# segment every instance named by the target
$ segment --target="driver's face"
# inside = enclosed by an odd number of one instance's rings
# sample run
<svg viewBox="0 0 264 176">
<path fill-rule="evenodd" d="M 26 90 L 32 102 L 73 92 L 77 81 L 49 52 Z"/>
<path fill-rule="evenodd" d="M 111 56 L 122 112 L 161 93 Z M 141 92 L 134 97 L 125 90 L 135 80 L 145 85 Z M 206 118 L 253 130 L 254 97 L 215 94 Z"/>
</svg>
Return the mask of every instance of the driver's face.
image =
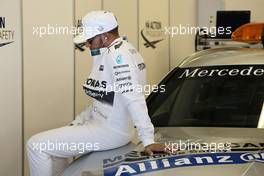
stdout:
<svg viewBox="0 0 264 176">
<path fill-rule="evenodd" d="M 102 41 L 100 35 L 98 35 L 92 38 L 87 40 L 86 43 L 86 47 L 87 47 L 91 50 L 95 49 L 102 48 Z"/>
</svg>

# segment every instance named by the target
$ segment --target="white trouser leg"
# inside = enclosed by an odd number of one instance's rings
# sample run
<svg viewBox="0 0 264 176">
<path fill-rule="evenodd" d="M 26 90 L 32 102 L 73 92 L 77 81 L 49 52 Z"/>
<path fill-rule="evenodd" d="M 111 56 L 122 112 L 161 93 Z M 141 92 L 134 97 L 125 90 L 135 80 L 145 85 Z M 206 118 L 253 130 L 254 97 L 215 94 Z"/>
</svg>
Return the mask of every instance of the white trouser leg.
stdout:
<svg viewBox="0 0 264 176">
<path fill-rule="evenodd" d="M 62 171 L 67 165 L 65 158 L 76 156 L 96 150 L 106 150 L 115 148 L 127 144 L 130 140 L 128 136 L 117 132 L 111 129 L 109 126 L 101 124 L 95 123 L 79 126 L 68 126 L 47 131 L 38 134 L 31 137 L 27 143 L 27 148 L 30 171 L 31 176 L 54 176 L 58 173 Z M 61 164 L 57 162 L 59 160 Z"/>
</svg>

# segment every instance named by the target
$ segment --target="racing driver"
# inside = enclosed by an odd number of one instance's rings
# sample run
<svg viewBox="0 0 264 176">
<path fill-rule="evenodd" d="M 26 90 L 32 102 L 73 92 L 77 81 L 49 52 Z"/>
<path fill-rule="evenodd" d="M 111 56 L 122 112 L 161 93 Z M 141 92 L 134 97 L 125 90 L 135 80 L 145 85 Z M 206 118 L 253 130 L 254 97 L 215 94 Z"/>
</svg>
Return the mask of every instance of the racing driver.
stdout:
<svg viewBox="0 0 264 176">
<path fill-rule="evenodd" d="M 120 36 L 118 30 L 118 23 L 113 13 L 106 11 L 94 11 L 87 14 L 82 20 L 83 32 L 74 38 L 74 43 L 79 44 L 84 43 L 90 49 L 90 53 L 93 59 L 92 71 L 83 86 L 85 93 L 94 99 L 91 106 L 85 110 L 68 126 L 63 127 L 43 132 L 33 136 L 27 143 L 27 151 L 31 176 L 50 176 L 57 175 L 63 171 L 67 165 L 67 158 L 98 150 L 106 150 L 119 147 L 128 143 L 134 135 L 135 128 L 137 129 L 137 133 L 145 148 L 145 152 L 150 155 L 157 151 L 164 151 L 165 148 L 163 144 L 154 143 L 154 128 L 149 118 L 144 93 L 137 87 L 145 85 L 146 69 L 142 57 L 134 47 Z M 72 144 L 86 144 L 85 150 L 81 151 L 76 148 L 74 151 L 71 146 Z M 47 146 L 52 144 L 52 150 L 39 146 Z M 64 144 L 62 149 L 58 144 Z"/>
</svg>

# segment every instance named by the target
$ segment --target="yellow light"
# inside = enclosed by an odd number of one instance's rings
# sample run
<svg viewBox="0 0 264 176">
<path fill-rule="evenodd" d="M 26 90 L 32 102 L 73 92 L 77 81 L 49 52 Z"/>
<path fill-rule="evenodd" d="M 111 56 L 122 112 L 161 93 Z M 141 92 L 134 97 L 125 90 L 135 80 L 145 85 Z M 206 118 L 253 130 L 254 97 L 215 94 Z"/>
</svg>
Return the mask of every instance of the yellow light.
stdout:
<svg viewBox="0 0 264 176">
<path fill-rule="evenodd" d="M 241 26 L 235 30 L 232 34 L 232 40 L 235 41 L 243 42 L 247 43 L 254 44 L 262 42 L 264 33 L 264 23 L 248 23 L 246 24 Z"/>
</svg>

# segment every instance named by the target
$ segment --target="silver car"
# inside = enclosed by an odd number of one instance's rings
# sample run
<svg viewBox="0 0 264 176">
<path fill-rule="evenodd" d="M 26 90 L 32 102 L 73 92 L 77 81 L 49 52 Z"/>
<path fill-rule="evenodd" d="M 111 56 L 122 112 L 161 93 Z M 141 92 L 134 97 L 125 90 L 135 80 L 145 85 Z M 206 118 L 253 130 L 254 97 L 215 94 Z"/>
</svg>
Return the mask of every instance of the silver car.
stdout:
<svg viewBox="0 0 264 176">
<path fill-rule="evenodd" d="M 146 156 L 143 152 L 143 145 L 135 138 L 132 142 L 125 146 L 113 150 L 97 152 L 93 152 L 77 159 L 67 168 L 63 174 L 65 176 L 92 176 L 97 175 L 114 176 L 138 175 L 195 176 L 199 175 L 206 176 L 263 176 L 264 170 L 264 127 L 264 49 L 221 48 L 202 51 L 194 54 L 185 59 L 180 66 L 171 71 L 161 82 L 160 85 L 164 85 L 165 92 L 152 93 L 147 99 L 149 114 L 155 127 L 155 137 L 157 141 L 165 142 L 166 147 L 173 147 L 174 154 L 156 153 L 152 156 Z"/>
</svg>

